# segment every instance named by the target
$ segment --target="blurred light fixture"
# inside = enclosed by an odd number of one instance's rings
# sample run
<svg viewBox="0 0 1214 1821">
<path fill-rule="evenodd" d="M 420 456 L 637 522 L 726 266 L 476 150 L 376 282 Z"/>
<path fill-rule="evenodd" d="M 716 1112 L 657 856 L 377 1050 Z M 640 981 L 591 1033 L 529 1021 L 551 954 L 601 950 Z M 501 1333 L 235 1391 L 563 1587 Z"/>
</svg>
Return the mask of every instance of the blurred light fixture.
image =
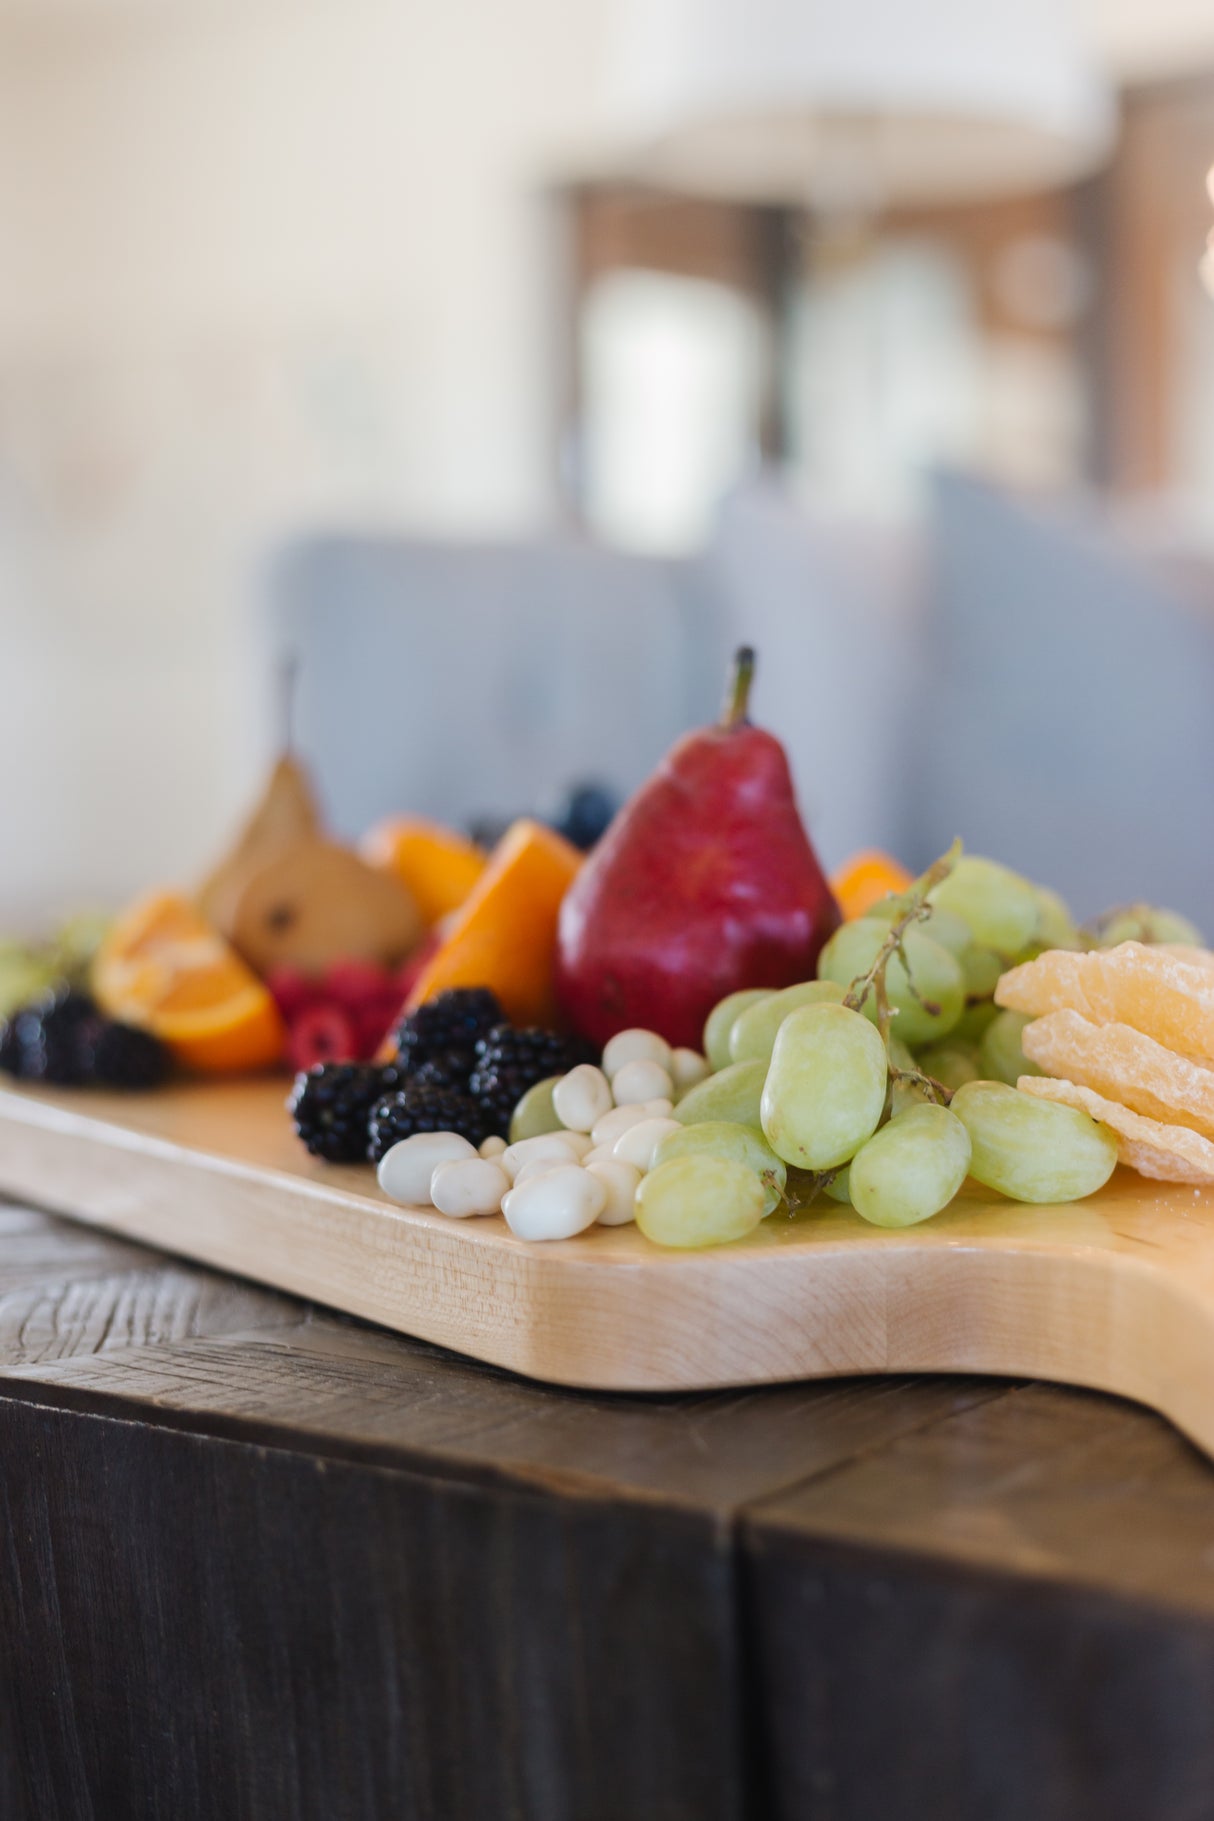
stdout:
<svg viewBox="0 0 1214 1821">
<path fill-rule="evenodd" d="M 615 171 L 672 187 L 737 199 L 800 204 L 833 211 L 868 211 L 890 202 L 929 203 L 1033 189 L 1073 179 L 1098 165 L 1111 146 L 1116 118 L 1111 91 L 1084 50 L 1067 0 L 822 0 L 621 0 L 623 8 L 608 85 L 606 113 Z"/>
</svg>

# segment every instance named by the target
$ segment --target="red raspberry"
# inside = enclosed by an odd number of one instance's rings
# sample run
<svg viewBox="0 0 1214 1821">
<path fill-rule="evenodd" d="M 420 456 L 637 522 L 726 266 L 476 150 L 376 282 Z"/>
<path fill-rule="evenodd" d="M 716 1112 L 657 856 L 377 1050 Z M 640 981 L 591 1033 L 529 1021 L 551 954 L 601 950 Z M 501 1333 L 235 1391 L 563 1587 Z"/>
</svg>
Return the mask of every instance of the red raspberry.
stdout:
<svg viewBox="0 0 1214 1821">
<path fill-rule="evenodd" d="M 306 1007 L 289 1025 L 288 1054 L 292 1068 L 299 1072 L 324 1062 L 346 1062 L 359 1060 L 362 1054 L 355 1024 L 350 1014 L 339 1004 L 321 1003 Z"/>
<path fill-rule="evenodd" d="M 283 965 L 272 970 L 266 979 L 266 984 L 284 1017 L 290 1024 L 307 1008 L 315 1004 L 321 996 L 318 982 L 298 968 L 287 965 Z"/>
<path fill-rule="evenodd" d="M 352 958 L 347 958 L 331 964 L 324 974 L 322 985 L 325 998 L 357 1012 L 379 1001 L 387 988 L 391 994 L 395 991 L 393 976 L 388 970 L 374 963 Z"/>
</svg>

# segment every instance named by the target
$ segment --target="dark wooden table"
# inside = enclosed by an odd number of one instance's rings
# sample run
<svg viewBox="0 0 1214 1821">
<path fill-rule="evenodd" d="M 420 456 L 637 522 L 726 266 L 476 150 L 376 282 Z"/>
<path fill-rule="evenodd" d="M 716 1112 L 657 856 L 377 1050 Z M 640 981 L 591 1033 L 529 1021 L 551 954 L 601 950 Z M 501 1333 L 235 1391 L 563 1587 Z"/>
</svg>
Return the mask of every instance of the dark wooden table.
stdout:
<svg viewBox="0 0 1214 1821">
<path fill-rule="evenodd" d="M 645 1399 L 557 1392 L 13 1205 L 0 1205 L 0 1818 L 4 1821 L 364 1821 L 760 1821 L 1197 1821 L 1214 1816 L 1214 1470 L 1160 1420 L 1114 1400 L 1037 1385 L 970 1380 L 850 1381 L 739 1393 Z"/>
</svg>

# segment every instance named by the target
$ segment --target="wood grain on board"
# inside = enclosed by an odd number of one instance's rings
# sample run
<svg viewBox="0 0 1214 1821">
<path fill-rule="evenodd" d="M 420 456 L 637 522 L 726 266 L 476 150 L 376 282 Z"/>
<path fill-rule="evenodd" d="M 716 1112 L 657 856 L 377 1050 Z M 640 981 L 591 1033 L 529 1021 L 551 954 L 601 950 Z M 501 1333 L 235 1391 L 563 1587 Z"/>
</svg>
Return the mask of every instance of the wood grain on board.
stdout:
<svg viewBox="0 0 1214 1821">
<path fill-rule="evenodd" d="M 598 1229 L 566 1242 L 536 1246 L 513 1238 L 501 1217 L 454 1222 L 430 1210 L 397 1208 L 380 1196 L 369 1167 L 329 1166 L 308 1159 L 291 1132 L 277 1081 L 182 1088 L 143 1098 L 0 1092 L 0 1189 L 29 1196 L 83 1219 L 547 1382 L 612 1391 L 701 1389 L 864 1373 L 970 1372 L 1044 1378 L 1125 1394 L 1161 1411 L 1200 1444 L 1214 1451 L 1214 1195 L 1119 1172 L 1099 1195 L 1066 1207 L 1023 1207 L 973 1190 L 930 1223 L 899 1233 L 880 1232 L 833 1205 L 766 1221 L 753 1237 L 728 1247 L 693 1253 L 651 1247 L 634 1228 Z"/>
</svg>

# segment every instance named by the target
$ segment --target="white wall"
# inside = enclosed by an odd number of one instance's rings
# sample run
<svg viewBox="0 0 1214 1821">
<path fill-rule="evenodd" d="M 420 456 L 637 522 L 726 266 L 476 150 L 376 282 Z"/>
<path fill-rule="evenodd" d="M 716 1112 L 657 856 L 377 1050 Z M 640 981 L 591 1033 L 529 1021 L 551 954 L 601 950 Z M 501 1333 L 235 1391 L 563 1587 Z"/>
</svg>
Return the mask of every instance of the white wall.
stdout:
<svg viewBox="0 0 1214 1821">
<path fill-rule="evenodd" d="M 248 627 L 258 554 L 296 527 L 371 519 L 454 533 L 524 528 L 550 513 L 553 259 L 538 183 L 552 148 L 583 140 L 612 0 L 0 0 L 0 935 L 91 896 L 116 902 L 152 879 L 188 879 L 222 839 L 273 743 L 274 729 L 257 715 Z M 1172 65 L 1214 38 L 1209 0 L 1084 0 L 1098 36 L 1122 69 Z"/>
<path fill-rule="evenodd" d="M 1208 67 L 1214 52 L 1214 10 L 1208 0 L 1078 0 L 1078 12 L 1098 53 L 1115 76 L 1135 80 L 1169 76 L 1197 67 Z"/>
<path fill-rule="evenodd" d="M 521 529 L 550 513 L 554 244 L 541 190 L 551 151 L 576 133 L 593 92 L 599 40 L 594 0 L 305 0 L 293 6 L 215 1 L 214 7 L 0 15 L 0 682 L 0 934 L 89 896 L 116 902 L 145 883 L 196 873 L 254 783 L 275 731 L 255 718 L 248 622 L 258 554 L 295 526 L 380 519 L 440 532 Z"/>
</svg>

